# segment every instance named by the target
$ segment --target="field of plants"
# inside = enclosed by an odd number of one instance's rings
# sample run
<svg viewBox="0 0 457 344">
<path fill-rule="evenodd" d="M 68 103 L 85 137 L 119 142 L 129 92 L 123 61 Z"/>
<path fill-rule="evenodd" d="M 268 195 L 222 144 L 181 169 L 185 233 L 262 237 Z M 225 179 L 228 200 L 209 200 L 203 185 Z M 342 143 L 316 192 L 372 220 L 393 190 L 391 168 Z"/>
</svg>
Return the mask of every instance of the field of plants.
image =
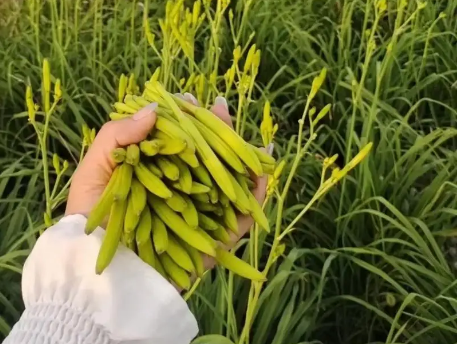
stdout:
<svg viewBox="0 0 457 344">
<path fill-rule="evenodd" d="M 199 344 L 412 343 L 457 343 L 457 108 L 457 0 L 185 0 L 154 1 L 150 0 L 5 0 L 0 2 L 0 341 L 7 335 L 23 309 L 20 287 L 22 265 L 42 230 L 63 215 L 71 175 L 91 141 L 91 129 L 98 130 L 114 109 L 121 73 L 130 78 L 132 88 L 141 87 L 155 73 L 170 92 L 192 92 L 202 105 L 209 107 L 217 96 L 227 97 L 237 130 L 251 144 L 262 146 L 266 137 L 274 135 L 274 155 L 283 168 L 270 181 L 265 210 L 272 229 L 269 234 L 256 227 L 236 246 L 236 254 L 268 274 L 267 282 L 249 282 L 219 267 L 203 278 L 187 302 L 200 324 Z M 43 64 L 49 60 L 52 89 L 43 86 Z M 33 122 L 27 104 L 38 104 Z"/>
</svg>

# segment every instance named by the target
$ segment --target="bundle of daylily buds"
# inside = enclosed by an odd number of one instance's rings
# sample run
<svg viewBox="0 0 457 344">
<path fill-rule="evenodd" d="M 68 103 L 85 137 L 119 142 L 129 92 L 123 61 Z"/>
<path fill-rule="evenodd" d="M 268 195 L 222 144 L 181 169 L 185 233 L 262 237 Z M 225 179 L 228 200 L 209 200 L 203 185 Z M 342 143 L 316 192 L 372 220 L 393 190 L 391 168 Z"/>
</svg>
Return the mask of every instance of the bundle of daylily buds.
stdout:
<svg viewBox="0 0 457 344">
<path fill-rule="evenodd" d="M 265 276 L 247 263 L 221 247 L 220 243 L 230 244 L 230 232 L 238 234 L 238 214 L 249 215 L 265 230 L 269 230 L 268 221 L 252 192 L 255 185 L 250 175 L 260 176 L 273 173 L 276 160 L 262 150 L 248 143 L 223 121 L 206 108 L 197 106 L 167 91 L 157 80 L 146 81 L 143 95 L 126 94 L 120 85 L 119 102 L 114 104 L 115 111 L 110 114 L 111 120 L 116 121 L 129 117 L 148 104 L 157 103 L 157 119 L 153 129 L 144 141 L 114 150 L 112 154 L 117 165 L 101 198 L 90 214 L 85 231 L 89 234 L 109 216 L 105 235 L 96 264 L 96 273 L 101 273 L 109 265 L 120 242 L 128 247 L 165 277 L 183 289 L 190 289 L 192 275 L 200 276 L 204 273 L 203 254 L 214 257 L 220 265 L 243 277 L 254 280 L 264 280 Z"/>
</svg>

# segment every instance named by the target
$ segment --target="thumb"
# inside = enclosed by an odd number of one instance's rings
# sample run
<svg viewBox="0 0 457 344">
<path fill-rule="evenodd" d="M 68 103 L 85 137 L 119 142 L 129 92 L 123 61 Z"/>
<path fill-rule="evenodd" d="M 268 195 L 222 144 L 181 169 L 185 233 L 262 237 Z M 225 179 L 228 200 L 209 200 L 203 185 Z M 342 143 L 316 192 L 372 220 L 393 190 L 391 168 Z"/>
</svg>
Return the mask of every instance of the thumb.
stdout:
<svg viewBox="0 0 457 344">
<path fill-rule="evenodd" d="M 112 151 L 116 148 L 121 147 L 140 142 L 145 139 L 155 124 L 156 118 L 155 110 L 157 107 L 157 103 L 151 103 L 137 112 L 132 117 L 117 121 L 111 121 L 103 125 L 87 153 L 78 171 L 83 175 L 87 172 L 96 173 L 101 172 L 102 175 L 106 175 L 108 179 L 114 169 L 115 164 L 111 157 Z M 101 169 L 98 171 L 93 171 L 96 169 Z"/>
</svg>

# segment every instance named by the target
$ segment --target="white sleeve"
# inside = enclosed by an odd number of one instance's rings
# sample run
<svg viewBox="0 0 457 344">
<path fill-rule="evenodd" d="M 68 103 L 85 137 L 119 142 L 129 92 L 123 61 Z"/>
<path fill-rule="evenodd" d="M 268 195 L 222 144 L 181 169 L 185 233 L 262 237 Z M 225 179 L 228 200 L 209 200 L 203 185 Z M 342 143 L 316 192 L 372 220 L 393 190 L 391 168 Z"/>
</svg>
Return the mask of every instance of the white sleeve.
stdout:
<svg viewBox="0 0 457 344">
<path fill-rule="evenodd" d="M 104 233 L 104 229 L 98 228 L 90 236 L 84 233 L 86 218 L 81 215 L 72 215 L 63 218 L 55 225 L 45 231 L 36 244 L 24 266 L 22 280 L 22 290 L 25 307 L 25 311 L 3 344 L 42 344 L 46 343 L 61 344 L 112 344 L 116 343 L 155 344 L 188 344 L 196 335 L 198 331 L 196 320 L 175 288 L 156 271 L 136 256 L 133 252 L 121 245 L 111 263 L 101 275 L 95 275 L 95 263 Z"/>
</svg>

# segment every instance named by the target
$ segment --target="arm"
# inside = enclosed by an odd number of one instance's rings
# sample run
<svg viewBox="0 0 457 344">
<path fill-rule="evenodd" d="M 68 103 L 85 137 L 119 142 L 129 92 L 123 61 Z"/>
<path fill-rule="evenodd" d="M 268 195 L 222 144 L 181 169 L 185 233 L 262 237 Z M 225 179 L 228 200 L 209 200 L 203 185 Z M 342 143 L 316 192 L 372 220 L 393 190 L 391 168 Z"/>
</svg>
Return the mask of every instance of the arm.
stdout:
<svg viewBox="0 0 457 344">
<path fill-rule="evenodd" d="M 197 333 L 198 329 L 196 321 L 178 292 L 159 274 L 138 258 L 133 252 L 121 246 L 112 262 L 101 276 L 94 273 L 95 262 L 104 232 L 100 227 L 90 237 L 84 233 L 85 217 L 81 215 L 71 215 L 64 218 L 41 236 L 25 264 L 23 273 L 22 288 L 26 310 L 5 341 L 4 344 L 59 343 L 103 344 L 131 341 L 138 343 L 165 343 L 188 344 Z"/>
<path fill-rule="evenodd" d="M 41 236 L 24 265 L 22 283 L 22 292 L 26 309 L 18 323 L 14 327 L 4 344 L 36 344 L 53 343 L 104 344 L 133 342 L 137 344 L 147 343 L 188 344 L 198 331 L 196 321 L 177 291 L 160 275 L 132 252 L 121 245 L 109 267 L 100 275 L 95 275 L 95 263 L 104 233 L 101 227 L 88 237 L 84 232 L 86 217 L 99 198 L 109 180 L 115 165 L 110 153 L 115 148 L 139 142 L 145 138 L 154 125 L 156 116 L 154 111 L 156 104 L 150 104 L 128 119 L 105 124 L 98 134 L 73 177 L 67 204 L 65 217 Z"/>
<path fill-rule="evenodd" d="M 88 237 L 84 232 L 86 218 L 82 215 L 87 215 L 98 200 L 109 180 L 115 165 L 109 153 L 115 148 L 139 142 L 145 138 L 155 123 L 154 104 L 150 104 L 128 119 L 109 123 L 102 128 L 73 177 L 65 217 L 41 236 L 24 266 L 22 286 L 26 309 L 4 344 L 41 344 L 48 343 L 109 344 L 113 343 L 158 344 L 188 344 L 198 332 L 196 321 L 177 291 L 158 273 L 128 249 L 120 245 L 112 262 L 101 275 L 95 275 L 95 264 L 104 233 L 103 228 L 98 228 Z M 230 248 L 247 232 L 254 220 L 248 216 L 240 216 L 238 220 L 239 234 L 230 233 L 232 243 L 225 247 Z M 212 111 L 231 126 L 231 120 L 225 99 L 218 97 Z M 267 179 L 263 177 L 255 180 L 257 188 L 252 192 L 258 201 L 262 202 L 265 196 Z M 205 257 L 206 268 L 211 268 L 216 263 L 209 257 Z M 193 96 L 189 101 L 194 102 Z"/>
</svg>

